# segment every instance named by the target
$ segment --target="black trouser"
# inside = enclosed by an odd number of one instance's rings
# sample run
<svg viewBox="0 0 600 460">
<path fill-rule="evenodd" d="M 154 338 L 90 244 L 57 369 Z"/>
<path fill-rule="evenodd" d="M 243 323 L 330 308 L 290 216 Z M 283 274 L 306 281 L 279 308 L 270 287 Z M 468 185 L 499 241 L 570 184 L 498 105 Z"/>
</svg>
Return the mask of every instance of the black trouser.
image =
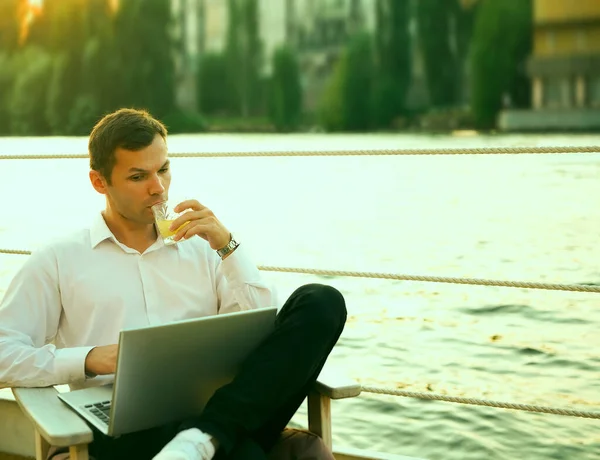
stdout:
<svg viewBox="0 0 600 460">
<path fill-rule="evenodd" d="M 318 284 L 310 284 L 298 288 L 289 298 L 277 316 L 274 332 L 248 357 L 235 379 L 215 393 L 199 417 L 176 426 L 168 426 L 122 436 L 114 440 L 96 432 L 90 453 L 98 460 L 135 459 L 151 459 L 179 431 L 192 427 L 196 427 L 216 438 L 221 446 L 215 458 L 240 459 L 248 458 L 257 459 L 264 458 L 305 398 L 342 332 L 346 321 L 346 309 L 343 296 L 334 288 Z"/>
</svg>

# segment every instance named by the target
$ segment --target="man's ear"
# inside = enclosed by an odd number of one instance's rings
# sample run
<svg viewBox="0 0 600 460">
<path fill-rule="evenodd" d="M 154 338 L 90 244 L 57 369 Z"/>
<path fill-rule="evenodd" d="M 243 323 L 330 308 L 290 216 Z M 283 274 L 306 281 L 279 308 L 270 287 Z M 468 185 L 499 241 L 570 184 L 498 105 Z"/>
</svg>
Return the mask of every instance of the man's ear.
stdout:
<svg viewBox="0 0 600 460">
<path fill-rule="evenodd" d="M 99 172 L 94 170 L 90 170 L 89 175 L 90 180 L 93 187 L 98 193 L 105 195 L 107 194 L 107 185 L 106 180 Z"/>
</svg>

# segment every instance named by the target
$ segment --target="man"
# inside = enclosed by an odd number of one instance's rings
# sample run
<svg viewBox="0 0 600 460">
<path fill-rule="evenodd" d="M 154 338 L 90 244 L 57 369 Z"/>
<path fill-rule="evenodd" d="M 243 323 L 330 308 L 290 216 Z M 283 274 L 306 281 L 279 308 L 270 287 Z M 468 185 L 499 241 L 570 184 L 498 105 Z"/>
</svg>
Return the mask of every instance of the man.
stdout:
<svg viewBox="0 0 600 460">
<path fill-rule="evenodd" d="M 273 305 L 276 299 L 262 280 L 258 269 L 248 259 L 244 251 L 210 209 L 195 200 L 184 201 L 176 210 L 190 209 L 171 226 L 178 229 L 175 245 L 165 245 L 156 230 L 151 206 L 167 199 L 171 177 L 166 141 L 167 129 L 145 111 L 122 109 L 104 117 L 94 128 L 89 139 L 90 167 L 89 178 L 94 189 L 106 197 L 106 207 L 91 226 L 35 252 L 18 271 L 0 304 L 0 386 L 45 386 L 69 383 L 72 389 L 109 382 L 115 372 L 118 335 L 121 329 Z M 218 390 L 199 417 L 175 425 L 110 439 L 96 432 L 90 453 L 97 459 L 207 460 L 213 458 L 264 458 L 306 396 L 343 329 L 347 315 L 343 296 L 332 287 L 311 283 L 296 290 L 279 311 L 274 332 L 248 358 L 234 381 Z"/>
</svg>

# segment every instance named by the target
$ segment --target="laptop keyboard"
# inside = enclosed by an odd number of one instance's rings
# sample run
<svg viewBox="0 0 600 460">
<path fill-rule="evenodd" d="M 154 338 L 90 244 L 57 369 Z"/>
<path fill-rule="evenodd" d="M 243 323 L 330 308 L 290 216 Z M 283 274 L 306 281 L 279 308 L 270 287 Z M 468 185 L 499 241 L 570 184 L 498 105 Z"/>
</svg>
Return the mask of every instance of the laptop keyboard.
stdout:
<svg viewBox="0 0 600 460">
<path fill-rule="evenodd" d="M 85 405 L 84 408 L 96 416 L 100 420 L 107 425 L 109 424 L 109 416 L 111 404 L 110 400 L 98 403 Z"/>
</svg>

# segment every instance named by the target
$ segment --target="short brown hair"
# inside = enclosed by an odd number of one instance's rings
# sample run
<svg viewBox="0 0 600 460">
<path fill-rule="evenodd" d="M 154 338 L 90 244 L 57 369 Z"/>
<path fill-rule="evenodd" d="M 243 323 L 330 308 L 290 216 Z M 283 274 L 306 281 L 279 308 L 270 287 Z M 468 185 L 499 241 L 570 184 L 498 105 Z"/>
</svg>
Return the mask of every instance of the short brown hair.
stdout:
<svg viewBox="0 0 600 460">
<path fill-rule="evenodd" d="M 116 161 L 115 154 L 117 148 L 121 148 L 136 151 L 151 145 L 156 135 L 160 134 L 166 142 L 167 130 L 162 123 L 154 118 L 146 110 L 123 108 L 105 116 L 94 126 L 89 139 L 88 147 L 90 159 L 90 168 L 100 173 L 110 185 L 112 172 Z"/>
</svg>

